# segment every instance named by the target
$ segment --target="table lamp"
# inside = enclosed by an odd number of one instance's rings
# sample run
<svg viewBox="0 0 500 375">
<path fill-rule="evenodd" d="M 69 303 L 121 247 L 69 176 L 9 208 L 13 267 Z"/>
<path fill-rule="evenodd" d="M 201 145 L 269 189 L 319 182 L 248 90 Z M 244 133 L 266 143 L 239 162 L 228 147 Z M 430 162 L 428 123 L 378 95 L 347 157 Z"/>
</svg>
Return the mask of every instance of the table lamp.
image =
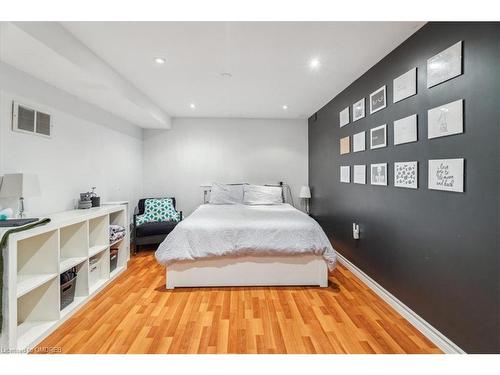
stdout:
<svg viewBox="0 0 500 375">
<path fill-rule="evenodd" d="M 306 206 L 306 213 L 309 214 L 309 199 L 311 198 L 311 194 L 309 186 L 302 186 L 299 195 L 299 197 L 305 200 Z"/>
<path fill-rule="evenodd" d="M 18 173 L 14 174 L 8 174 L 4 175 L 0 188 L 0 198 L 19 198 L 19 205 L 18 218 L 24 218 L 24 198 L 34 197 L 40 195 L 40 188 L 37 175 L 31 174 Z"/>
<path fill-rule="evenodd" d="M 204 183 L 199 186 L 203 188 L 204 197 L 203 195 L 203 203 L 206 204 L 208 203 L 208 193 L 210 192 L 212 185 L 211 183 Z"/>
</svg>

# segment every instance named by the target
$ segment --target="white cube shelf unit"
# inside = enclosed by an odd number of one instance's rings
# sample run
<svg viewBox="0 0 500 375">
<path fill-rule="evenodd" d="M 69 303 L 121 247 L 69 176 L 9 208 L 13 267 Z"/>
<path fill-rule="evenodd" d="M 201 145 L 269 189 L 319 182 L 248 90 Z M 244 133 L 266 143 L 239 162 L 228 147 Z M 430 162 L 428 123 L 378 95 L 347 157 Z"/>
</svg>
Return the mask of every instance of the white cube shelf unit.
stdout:
<svg viewBox="0 0 500 375">
<path fill-rule="evenodd" d="M 127 268 L 129 232 L 126 207 L 122 205 L 110 205 L 97 208 L 70 211 L 48 216 L 52 219 L 49 224 L 13 234 L 9 237 L 5 259 L 7 266 L 7 285 L 3 287 L 7 294 L 7 302 L 4 308 L 6 325 L 3 329 L 3 339 L 11 350 L 28 351 L 36 345 L 53 331 L 69 317 Z M 61 310 L 60 295 L 60 274 L 72 268 L 76 268 L 75 298 L 72 303 Z M 122 240 L 110 244 L 109 235 L 109 224 L 117 224 L 125 227 L 126 235 Z M 118 249 L 117 266 L 110 272 L 110 247 Z"/>
</svg>

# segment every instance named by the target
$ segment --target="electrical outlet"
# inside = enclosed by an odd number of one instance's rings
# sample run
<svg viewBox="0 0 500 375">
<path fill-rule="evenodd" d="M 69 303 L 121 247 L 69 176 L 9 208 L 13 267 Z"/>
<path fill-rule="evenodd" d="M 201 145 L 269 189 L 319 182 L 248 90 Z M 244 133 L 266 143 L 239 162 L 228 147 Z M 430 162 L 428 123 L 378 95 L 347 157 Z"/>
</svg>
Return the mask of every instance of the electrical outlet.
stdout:
<svg viewBox="0 0 500 375">
<path fill-rule="evenodd" d="M 359 224 L 353 223 L 353 238 L 357 240 L 359 240 Z"/>
</svg>

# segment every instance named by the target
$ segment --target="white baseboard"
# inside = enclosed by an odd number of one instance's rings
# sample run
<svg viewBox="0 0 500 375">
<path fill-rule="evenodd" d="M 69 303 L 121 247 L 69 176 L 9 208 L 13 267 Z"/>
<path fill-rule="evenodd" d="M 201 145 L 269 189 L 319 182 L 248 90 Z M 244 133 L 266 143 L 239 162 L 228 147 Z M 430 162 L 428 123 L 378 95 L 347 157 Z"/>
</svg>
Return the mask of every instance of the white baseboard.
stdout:
<svg viewBox="0 0 500 375">
<path fill-rule="evenodd" d="M 337 252 L 337 256 L 340 263 L 343 265 L 363 282 L 372 290 L 393 308 L 434 344 L 445 353 L 450 354 L 466 354 L 463 350 L 435 328 L 385 289 L 348 260 Z"/>
</svg>

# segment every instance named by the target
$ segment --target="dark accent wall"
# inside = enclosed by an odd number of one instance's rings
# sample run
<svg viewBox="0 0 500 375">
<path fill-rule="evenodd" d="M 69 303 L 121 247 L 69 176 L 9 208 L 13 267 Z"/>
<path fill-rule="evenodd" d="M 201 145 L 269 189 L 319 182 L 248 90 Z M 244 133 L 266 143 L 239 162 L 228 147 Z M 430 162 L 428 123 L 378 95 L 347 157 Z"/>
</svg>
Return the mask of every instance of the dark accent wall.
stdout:
<svg viewBox="0 0 500 375">
<path fill-rule="evenodd" d="M 312 191 L 311 212 L 324 228 L 335 249 L 467 352 L 500 353 L 500 254 L 499 242 L 500 220 L 500 23 L 428 23 L 317 112 L 317 119 L 309 118 L 309 181 Z M 465 193 L 427 190 L 427 163 L 429 159 L 465 157 Z M 426 59 L 463 39 L 463 75 L 427 90 L 426 84 Z M 464 98 L 464 134 L 427 140 L 427 109 Z M 399 161 L 419 161 L 419 189 L 394 188 L 393 163 Z M 414 114 L 418 114 L 418 142 L 393 146 L 393 121 Z M 393 79 L 417 66 L 418 80 L 417 95 L 393 104 L 392 85 Z M 339 138 L 367 130 L 367 151 L 339 156 Z M 367 185 L 339 183 L 340 165 L 351 165 L 356 164 L 367 164 Z M 352 121 L 352 104 L 362 97 L 366 97 L 366 117 L 339 129 L 339 112 L 349 105 Z M 387 123 L 388 147 L 369 151 L 368 129 Z M 370 185 L 369 163 L 388 162 L 388 187 Z M 369 94 L 386 84 L 388 107 L 372 115 L 369 114 Z M 352 222 L 360 223 L 361 240 L 353 240 Z"/>
</svg>

